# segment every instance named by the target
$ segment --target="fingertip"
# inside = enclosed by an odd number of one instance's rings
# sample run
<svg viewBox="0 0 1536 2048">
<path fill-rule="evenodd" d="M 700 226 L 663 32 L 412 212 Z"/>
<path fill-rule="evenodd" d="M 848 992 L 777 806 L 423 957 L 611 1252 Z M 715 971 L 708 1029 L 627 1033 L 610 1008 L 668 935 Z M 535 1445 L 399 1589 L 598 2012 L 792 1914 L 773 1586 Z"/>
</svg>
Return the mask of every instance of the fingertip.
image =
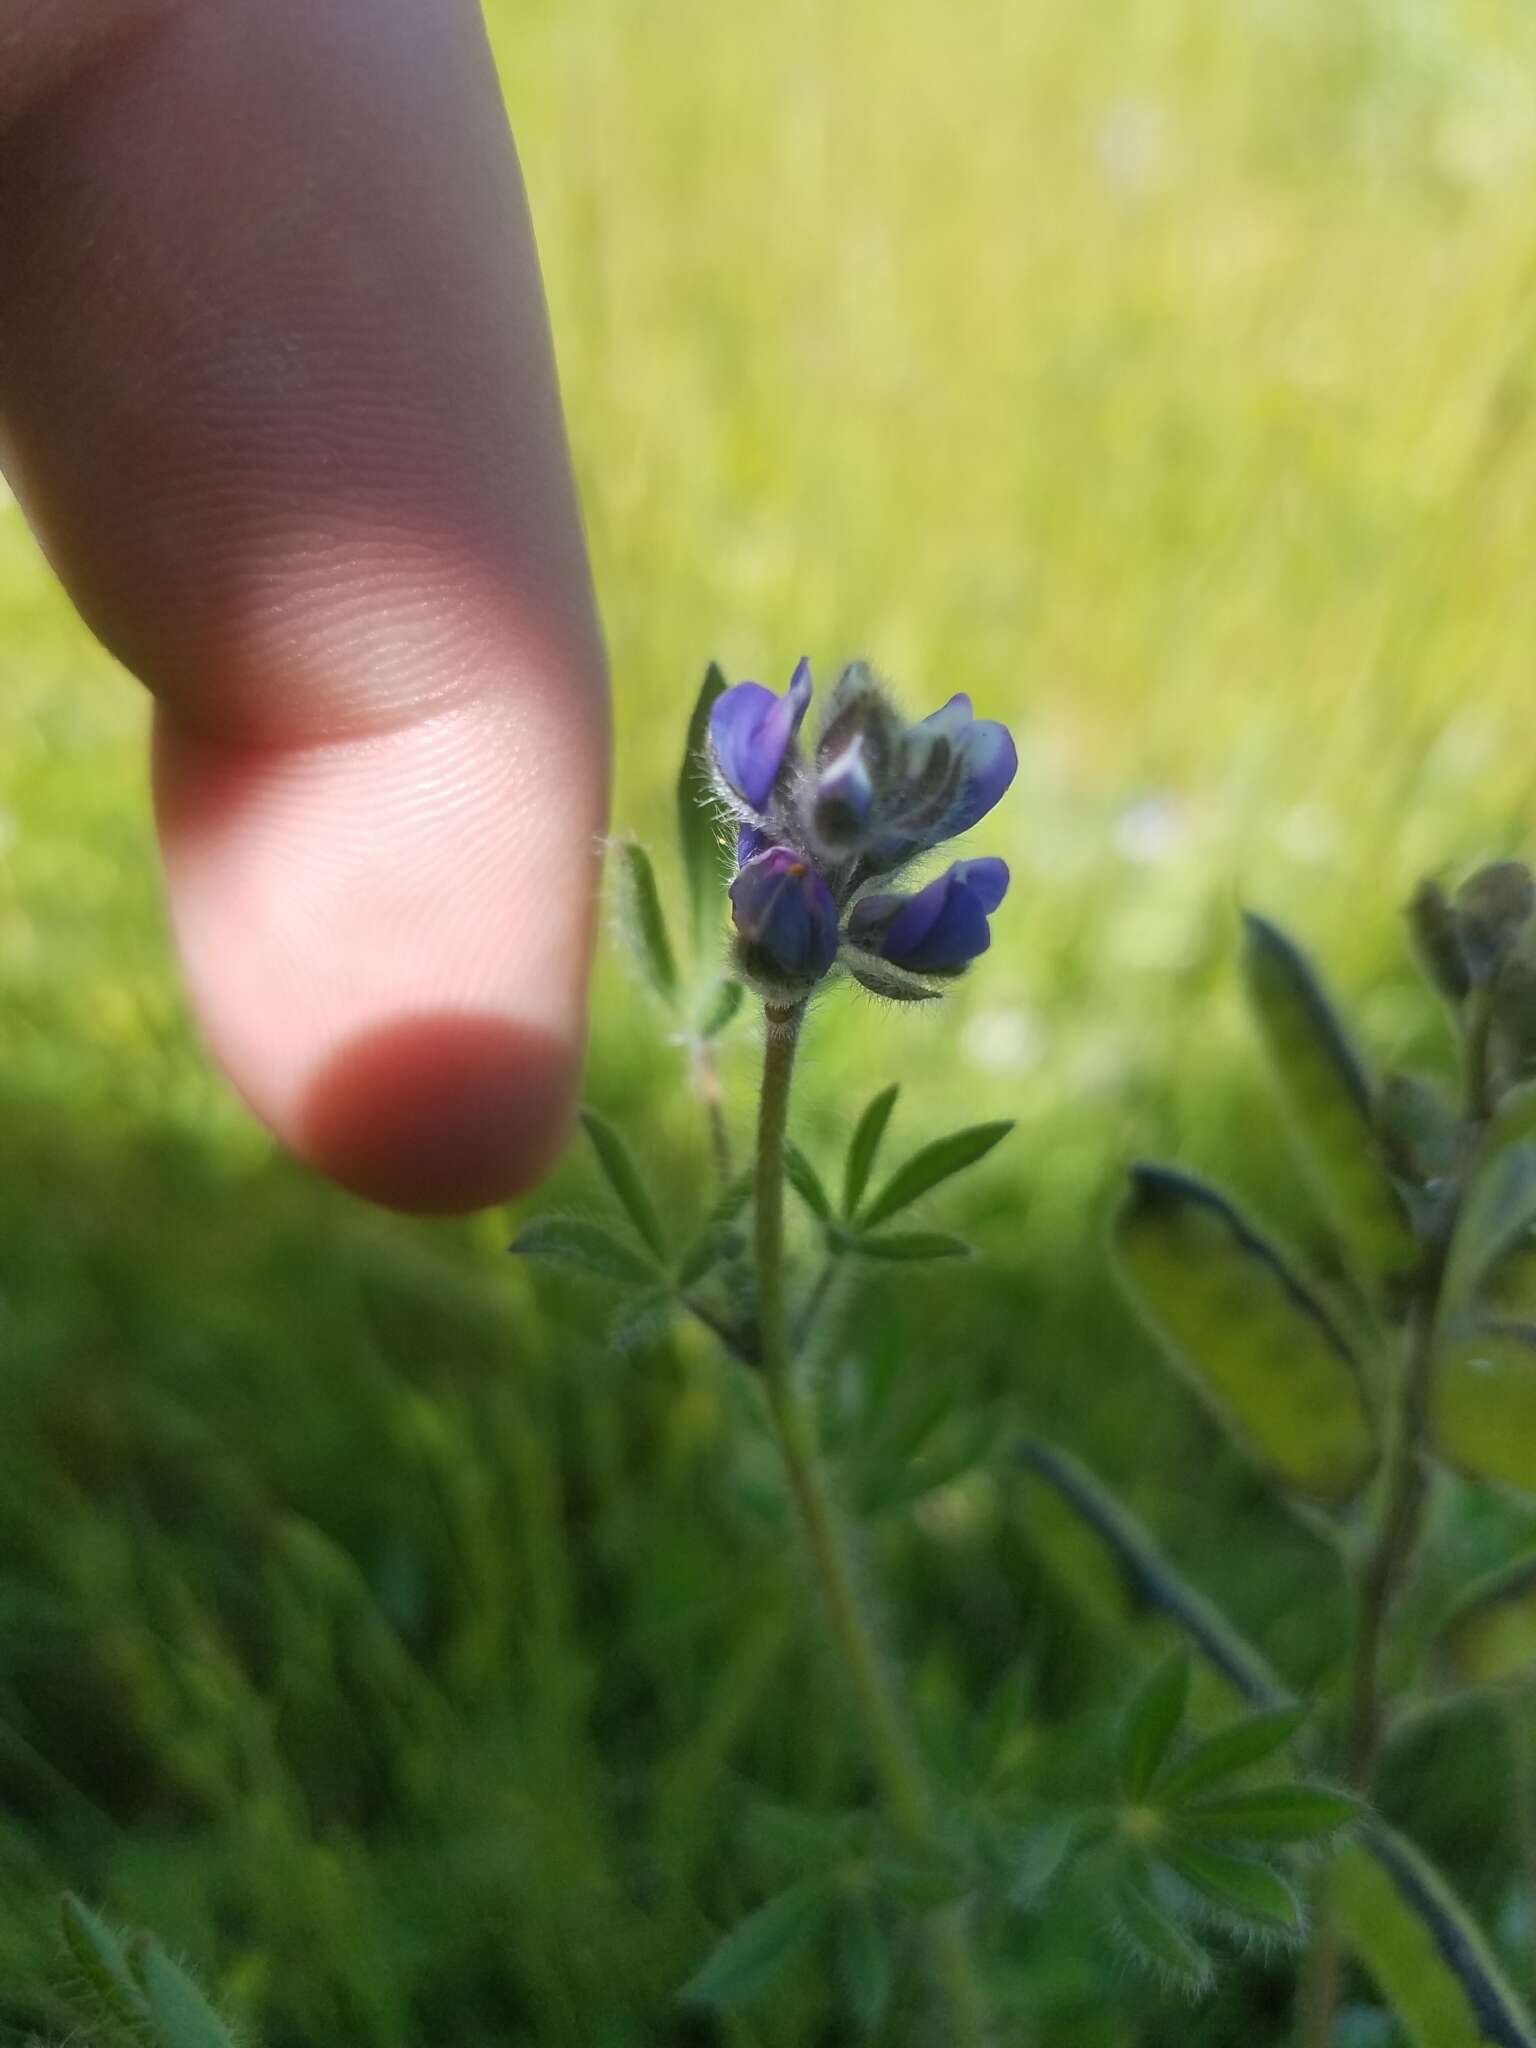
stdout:
<svg viewBox="0 0 1536 2048">
<path fill-rule="evenodd" d="M 561 1152 L 572 1127 L 579 1063 L 570 1046 L 545 1032 L 495 1016 L 446 1012 L 398 1019 L 338 1047 L 317 1072 L 298 1108 L 292 1142 L 303 1158 L 350 1191 L 395 1210 L 434 1215 L 467 1213 L 517 1196 L 536 1184 Z"/>
</svg>

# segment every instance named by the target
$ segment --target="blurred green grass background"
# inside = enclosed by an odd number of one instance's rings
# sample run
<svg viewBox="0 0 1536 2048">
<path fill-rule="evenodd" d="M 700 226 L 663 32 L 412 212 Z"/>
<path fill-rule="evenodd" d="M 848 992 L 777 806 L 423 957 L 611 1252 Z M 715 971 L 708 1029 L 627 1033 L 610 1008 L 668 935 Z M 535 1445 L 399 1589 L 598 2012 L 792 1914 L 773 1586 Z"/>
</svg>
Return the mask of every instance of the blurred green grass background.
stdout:
<svg viewBox="0 0 1536 2048">
<path fill-rule="evenodd" d="M 1335 1625 L 1324 1562 L 1218 1445 L 1104 1286 L 1101 1217 L 1124 1158 L 1157 1151 L 1220 1174 L 1306 1235 L 1307 1220 L 1232 992 L 1234 906 L 1249 900 L 1306 934 L 1383 1058 L 1440 1057 L 1403 950 L 1399 908 L 1418 875 L 1531 846 L 1536 448 L 1536 16 L 1519 0 L 1112 0 L 1078 9 L 978 0 L 940 8 L 541 0 L 490 14 L 534 205 L 619 704 L 617 824 L 666 845 L 680 727 L 705 658 L 780 685 L 795 657 L 870 656 L 918 712 L 960 688 L 1020 731 L 1021 778 L 985 836 L 1016 876 L 990 958 L 939 1015 L 892 1014 L 840 994 L 821 1006 L 797 1115 L 808 1149 L 831 1150 L 874 1084 L 903 1079 L 902 1131 L 1010 1114 L 1021 1131 L 934 1219 L 973 1232 L 987 1257 L 975 1279 L 919 1285 L 903 1318 L 869 1304 L 866 1341 L 917 1340 L 913 1376 L 943 1374 L 957 1410 L 1062 1436 L 1124 1488 L 1192 1574 L 1304 1681 Z M 858 1784 L 772 1482 L 709 1349 L 688 1335 L 636 1363 L 613 1360 L 584 1298 L 506 1267 L 506 1217 L 426 1227 L 369 1214 L 276 1158 L 197 1050 L 170 963 L 144 792 L 144 709 L 68 612 L 12 508 L 0 515 L 0 1344 L 0 2019 L 18 2037 L 65 2027 L 50 1901 L 66 1883 L 162 1933 L 266 2042 L 784 2043 L 840 2039 L 813 1977 L 738 2027 L 682 2016 L 671 1994 L 761 1879 L 735 1825 L 747 1788 L 827 1802 Z M 1041 1756 L 1121 1671 L 1034 1553 L 1000 1465 L 873 1533 L 928 1717 L 954 1733 L 1009 1673 L 1030 1676 Z M 1049 2044 L 1283 2039 L 1280 1973 L 1252 1961 L 1202 2015 L 1170 2006 L 1089 1940 L 1044 1942 L 1021 1927 L 1014 1966 Z M 678 1210 L 706 1201 L 703 1132 L 610 949 L 600 968 L 588 1094 L 645 1141 Z M 1518 1951 L 1488 1729 L 1475 1719 L 1420 1755 L 1403 1791 L 1417 1826 Z M 588 1162 L 570 1161 L 554 1199 L 596 1205 Z M 729 1060 L 738 1127 L 748 1114 L 752 1045 Z"/>
</svg>

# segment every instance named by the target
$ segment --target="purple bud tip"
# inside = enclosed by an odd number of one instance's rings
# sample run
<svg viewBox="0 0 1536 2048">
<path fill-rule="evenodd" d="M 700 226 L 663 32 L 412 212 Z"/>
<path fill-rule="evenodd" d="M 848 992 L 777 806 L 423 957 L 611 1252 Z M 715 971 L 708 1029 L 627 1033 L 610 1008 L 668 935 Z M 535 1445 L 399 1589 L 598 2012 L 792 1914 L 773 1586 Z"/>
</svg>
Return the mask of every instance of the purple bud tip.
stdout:
<svg viewBox="0 0 1536 2048">
<path fill-rule="evenodd" d="M 838 948 L 838 912 L 825 880 L 811 863 L 788 848 L 774 847 L 750 860 L 738 873 L 729 889 L 733 920 L 749 952 L 748 967 L 771 977 L 805 984 L 821 978 L 832 966 Z"/>
<path fill-rule="evenodd" d="M 990 946 L 989 914 L 1001 904 L 1009 883 L 1008 865 L 997 857 L 954 862 L 942 875 L 911 896 L 883 895 L 867 897 L 855 906 L 848 925 L 853 944 L 913 973 L 957 973 Z"/>
<path fill-rule="evenodd" d="M 756 682 L 741 682 L 722 692 L 710 713 L 710 740 L 721 776 L 753 811 L 763 811 L 810 702 L 813 686 L 808 661 L 802 656 L 782 697 Z"/>
</svg>

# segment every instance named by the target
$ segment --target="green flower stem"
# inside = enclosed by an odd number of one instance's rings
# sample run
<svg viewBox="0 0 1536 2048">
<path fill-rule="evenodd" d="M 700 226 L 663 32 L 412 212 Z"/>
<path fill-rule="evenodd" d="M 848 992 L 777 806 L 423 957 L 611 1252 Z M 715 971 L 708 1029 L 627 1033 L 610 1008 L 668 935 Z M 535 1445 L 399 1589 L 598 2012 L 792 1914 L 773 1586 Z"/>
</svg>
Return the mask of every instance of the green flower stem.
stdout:
<svg viewBox="0 0 1536 2048">
<path fill-rule="evenodd" d="M 1439 1274 L 1429 1276 L 1411 1313 L 1391 1405 L 1379 1519 L 1356 1580 L 1355 1620 L 1344 1733 L 1343 1771 L 1346 1784 L 1363 1797 L 1369 1797 L 1384 1732 L 1383 1668 L 1393 1602 L 1410 1563 L 1421 1528 L 1428 1484 L 1423 1452 L 1434 1353 L 1435 1305 Z M 1339 1990 L 1341 1956 L 1339 1934 L 1324 1877 L 1316 1894 L 1313 1939 L 1301 1986 L 1298 2035 L 1304 2048 L 1326 2048 L 1332 2037 Z"/>
<path fill-rule="evenodd" d="M 766 1010 L 767 1037 L 760 1102 L 755 1179 L 755 1245 L 762 1375 L 766 1402 L 833 1639 L 858 1708 L 890 1818 L 905 1836 L 924 1840 L 932 1829 L 933 1803 L 916 1750 L 858 1595 L 847 1540 L 827 1484 L 810 1409 L 796 1383 L 788 1331 L 783 1247 L 784 1149 L 793 1063 L 805 1006 Z M 957 1909 L 931 1913 L 926 1922 L 936 1974 L 950 2007 L 953 2048 L 983 2048 L 989 2030 L 964 1924 Z"/>
</svg>

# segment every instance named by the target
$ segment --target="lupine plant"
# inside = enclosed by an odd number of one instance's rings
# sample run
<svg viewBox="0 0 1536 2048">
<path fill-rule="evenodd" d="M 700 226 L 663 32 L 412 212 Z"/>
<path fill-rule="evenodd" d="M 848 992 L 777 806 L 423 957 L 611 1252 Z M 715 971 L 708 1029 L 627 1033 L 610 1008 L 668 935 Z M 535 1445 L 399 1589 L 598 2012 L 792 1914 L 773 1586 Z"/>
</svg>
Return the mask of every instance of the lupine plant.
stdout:
<svg viewBox="0 0 1536 2048">
<path fill-rule="evenodd" d="M 1344 1955 L 1362 1961 L 1417 2048 L 1533 2048 L 1536 2028 L 1465 1911 L 1417 1845 L 1369 1811 L 1383 1759 L 1403 1734 L 1479 1689 L 1503 1690 L 1517 1729 L 1521 1689 L 1536 1681 L 1536 1552 L 1516 1556 L 1458 1586 L 1456 1538 L 1489 1488 L 1536 1495 L 1536 887 L 1524 865 L 1504 861 L 1475 873 L 1452 897 L 1434 880 L 1418 889 L 1409 917 L 1418 957 L 1452 1021 L 1460 1071 L 1455 1092 L 1433 1077 L 1368 1071 L 1305 954 L 1267 919 L 1246 917 L 1243 952 L 1245 991 L 1333 1245 L 1322 1274 L 1310 1273 L 1222 1195 L 1178 1168 L 1136 1165 L 1113 1226 L 1114 1255 L 1127 1290 L 1161 1345 L 1252 1460 L 1333 1549 L 1349 1586 L 1351 1625 L 1306 1717 L 1293 1692 L 1169 1564 L 1095 1479 L 1058 1449 L 1033 1444 L 1024 1453 L 1031 1470 L 1097 1534 L 1141 1603 L 1162 1611 L 1256 1713 L 1203 1754 L 1289 1747 L 1307 1766 L 1336 1774 L 1362 1814 L 1341 1852 L 1318 1872 L 1296 2017 L 1299 2048 L 1334 2042 Z M 1188 1857 L 1210 1845 L 1209 1827 L 1189 1825 L 1189 1778 L 1203 1775 L 1200 1752 L 1147 1783 L 1143 1834 L 1170 1866 L 1170 1880 L 1146 1886 L 1132 1933 L 1169 1973 L 1196 1987 L 1210 1968 L 1188 1908 L 1226 1880 Z M 1283 1839 L 1295 1793 L 1246 1792 L 1254 1838 Z M 1510 1797 L 1530 1801 L 1529 1771 Z"/>
<path fill-rule="evenodd" d="M 890 1227 L 921 1197 L 989 1153 L 1011 1126 L 990 1121 L 931 1141 L 879 1182 L 875 1175 L 898 1087 L 880 1089 L 856 1124 L 836 1191 L 787 1134 L 795 1050 L 814 999 L 842 980 L 892 1004 L 934 1001 L 987 950 L 1009 872 L 995 856 L 962 858 L 906 887 L 912 869 L 991 812 L 1017 772 L 1013 738 L 960 695 L 911 724 L 863 663 L 843 670 L 811 747 L 801 744 L 813 683 L 803 660 L 783 693 L 709 672 L 693 713 L 679 787 L 679 832 L 691 903 L 691 968 L 682 967 L 648 855 L 632 841 L 617 849 L 622 917 L 648 985 L 666 1007 L 708 1112 L 720 1189 L 692 1242 L 674 1243 L 620 1134 L 590 1112 L 585 1125 L 628 1227 L 553 1215 L 527 1225 L 512 1249 L 579 1267 L 624 1289 L 613 1336 L 626 1345 L 682 1312 L 704 1322 L 759 1394 L 758 1411 L 777 1447 L 824 1628 L 839 1660 L 879 1810 L 773 1816 L 789 1880 L 723 1935 L 681 1995 L 727 2010 L 760 1996 L 791 1963 L 825 1957 L 852 2026 L 887 2039 L 910 1926 L 918 1932 L 926 1994 L 902 2038 L 963 2044 L 1030 2039 L 1027 2020 L 1002 1994 L 981 1934 L 1035 1909 L 1057 1885 L 1084 1886 L 1117 1943 L 1166 1979 L 1201 1984 L 1210 1968 L 1196 1925 L 1263 1942 L 1298 1941 L 1304 1917 L 1285 1862 L 1294 1846 L 1321 1843 L 1357 1816 L 1355 1800 L 1327 1786 L 1277 1775 L 1273 1762 L 1301 1722 L 1277 1684 L 1255 1676 L 1245 1690 L 1255 1710 L 1203 1740 L 1184 1735 L 1189 1669 L 1182 1656 L 1161 1663 L 1132 1694 L 1101 1778 L 1070 1812 L 1048 1802 L 1007 1757 L 1014 1696 L 978 1718 L 979 1784 L 947 1783 L 926 1757 L 892 1655 L 877 1633 L 838 1474 L 826 1456 L 817 1349 L 838 1280 L 862 1262 L 897 1264 L 963 1257 L 969 1247 L 948 1233 Z M 712 1050 L 746 989 L 761 1005 L 763 1053 L 753 1162 L 734 1171 Z M 785 1180 L 803 1200 L 822 1244 L 819 1271 L 802 1281 L 785 1255 Z M 1039 1450 L 1035 1460 L 1102 1530 L 1121 1529 L 1089 1480 L 1060 1454 Z"/>
</svg>

